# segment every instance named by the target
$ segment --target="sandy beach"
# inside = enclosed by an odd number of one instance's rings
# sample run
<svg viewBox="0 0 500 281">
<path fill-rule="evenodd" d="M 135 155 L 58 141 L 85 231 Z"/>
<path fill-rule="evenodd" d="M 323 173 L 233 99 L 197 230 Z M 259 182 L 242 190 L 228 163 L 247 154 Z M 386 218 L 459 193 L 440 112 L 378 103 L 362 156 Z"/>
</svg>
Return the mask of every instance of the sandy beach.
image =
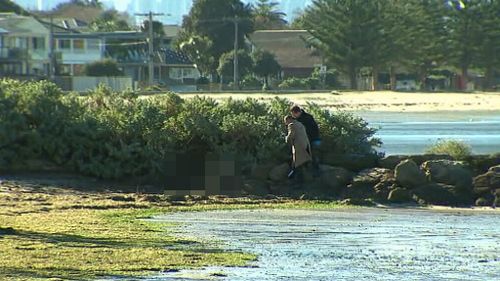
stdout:
<svg viewBox="0 0 500 281">
<path fill-rule="evenodd" d="M 308 102 L 313 102 L 327 108 L 351 111 L 419 112 L 444 111 L 491 111 L 500 110 L 500 92 L 445 93 L 411 93 L 387 91 L 367 92 L 369 91 L 361 91 L 359 92 L 305 93 L 285 93 L 281 94 L 269 93 L 232 93 L 190 94 L 181 94 L 182 97 L 190 98 L 199 95 L 209 96 L 217 100 L 224 100 L 229 98 L 238 99 L 245 99 L 250 97 L 265 101 L 272 99 L 277 96 L 281 98 L 286 98 L 300 105 L 304 105 Z"/>
</svg>

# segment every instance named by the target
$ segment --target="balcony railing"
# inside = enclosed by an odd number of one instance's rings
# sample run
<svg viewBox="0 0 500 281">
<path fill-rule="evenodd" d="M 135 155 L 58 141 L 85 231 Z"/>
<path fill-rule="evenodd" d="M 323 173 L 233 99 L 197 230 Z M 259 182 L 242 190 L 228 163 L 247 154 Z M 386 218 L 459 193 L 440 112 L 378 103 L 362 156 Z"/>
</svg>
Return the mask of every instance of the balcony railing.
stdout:
<svg viewBox="0 0 500 281">
<path fill-rule="evenodd" d="M 29 50 L 18 48 L 7 48 L 3 47 L 5 48 L 0 48 L 0 59 L 9 60 L 24 60 L 29 58 L 28 51 Z"/>
</svg>

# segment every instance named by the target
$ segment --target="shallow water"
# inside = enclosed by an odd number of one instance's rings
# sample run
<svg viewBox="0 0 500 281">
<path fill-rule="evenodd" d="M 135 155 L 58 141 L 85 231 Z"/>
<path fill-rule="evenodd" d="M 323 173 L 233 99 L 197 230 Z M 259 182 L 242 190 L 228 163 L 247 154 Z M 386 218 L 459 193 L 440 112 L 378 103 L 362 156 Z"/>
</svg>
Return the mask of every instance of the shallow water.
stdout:
<svg viewBox="0 0 500 281">
<path fill-rule="evenodd" d="M 294 210 L 254 210 L 220 211 L 197 213 L 172 213 L 156 219 L 172 222 L 181 222 L 182 226 L 177 229 L 177 235 L 219 241 L 218 247 L 254 253 L 259 256 L 253 267 L 239 268 L 214 268 L 165 274 L 149 280 L 233 280 L 237 281 L 256 280 L 467 280 L 500 280 L 500 216 L 498 212 L 440 211 L 401 209 L 360 208 L 328 211 Z M 228 277 L 213 277 L 214 272 L 223 273 Z"/>
<path fill-rule="evenodd" d="M 355 113 L 368 121 L 370 126 L 379 129 L 376 136 L 380 138 L 384 143 L 380 150 L 386 153 L 386 155 L 397 154 L 420 154 L 424 152 L 428 146 L 441 139 L 453 139 L 462 141 L 470 145 L 474 154 L 487 154 L 500 152 L 500 111 L 472 111 L 460 112 L 447 111 L 443 112 L 355 112 Z"/>
</svg>

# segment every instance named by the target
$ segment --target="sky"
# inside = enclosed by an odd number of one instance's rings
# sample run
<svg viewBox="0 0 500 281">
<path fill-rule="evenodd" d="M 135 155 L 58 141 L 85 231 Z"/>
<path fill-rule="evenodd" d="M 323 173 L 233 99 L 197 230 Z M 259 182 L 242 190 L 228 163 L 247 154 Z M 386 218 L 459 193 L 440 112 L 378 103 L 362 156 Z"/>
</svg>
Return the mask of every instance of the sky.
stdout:
<svg viewBox="0 0 500 281">
<path fill-rule="evenodd" d="M 100 0 L 107 8 L 115 8 L 116 10 L 126 12 L 131 15 L 135 13 L 144 13 L 149 11 L 160 12 L 171 15 L 160 18 L 164 23 L 173 24 L 180 24 L 182 21 L 182 17 L 189 12 L 193 0 Z M 286 13 L 289 21 L 291 21 L 296 12 L 311 4 L 312 0 L 274 0 L 274 2 L 278 2 L 280 10 Z M 12 0 L 16 3 L 27 9 L 36 10 L 48 10 L 54 8 L 58 3 L 68 2 L 68 0 Z M 242 2 L 249 3 L 255 3 L 257 0 L 242 0 Z"/>
</svg>

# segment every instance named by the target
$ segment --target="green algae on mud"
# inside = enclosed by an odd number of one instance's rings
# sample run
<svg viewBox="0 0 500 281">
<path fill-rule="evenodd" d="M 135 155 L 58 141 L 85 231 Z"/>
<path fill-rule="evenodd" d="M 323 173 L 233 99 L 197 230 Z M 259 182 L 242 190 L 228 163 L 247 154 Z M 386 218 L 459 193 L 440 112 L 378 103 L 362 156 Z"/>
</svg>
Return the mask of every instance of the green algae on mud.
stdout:
<svg viewBox="0 0 500 281">
<path fill-rule="evenodd" d="M 87 191 L 21 182 L 5 181 L 0 183 L 0 251 L 5 258 L 0 259 L 0 280 L 45 280 L 50 278 L 61 279 L 84 280 L 101 278 L 105 276 L 143 276 L 165 271 L 206 266 L 244 266 L 255 259 L 256 255 L 235 251 L 226 251 L 208 246 L 205 242 L 177 237 L 172 234 L 175 224 L 171 223 L 160 223 L 143 220 L 161 214 L 176 212 L 242 209 L 277 209 L 281 208 L 328 209 L 342 207 L 339 203 L 331 201 L 300 201 L 284 198 L 262 199 L 214 197 L 209 199 L 173 202 L 162 195 L 122 193 L 115 193 L 107 191 Z"/>
<path fill-rule="evenodd" d="M 159 224 L 139 219 L 155 214 L 169 212 L 176 209 L 165 204 L 140 201 L 132 195 L 127 195 L 135 201 L 116 201 L 118 195 L 107 193 L 87 193 L 55 188 L 34 188 L 7 182 L 0 184 L 0 251 L 5 258 L 0 259 L 0 280 L 45 280 L 50 278 L 78 280 L 87 280 L 107 276 L 140 276 L 175 269 L 217 265 L 222 266 L 242 266 L 255 259 L 254 255 L 238 252 L 230 252 L 217 249 L 205 250 L 202 242 L 177 238 L 169 234 L 173 224 Z"/>
</svg>

